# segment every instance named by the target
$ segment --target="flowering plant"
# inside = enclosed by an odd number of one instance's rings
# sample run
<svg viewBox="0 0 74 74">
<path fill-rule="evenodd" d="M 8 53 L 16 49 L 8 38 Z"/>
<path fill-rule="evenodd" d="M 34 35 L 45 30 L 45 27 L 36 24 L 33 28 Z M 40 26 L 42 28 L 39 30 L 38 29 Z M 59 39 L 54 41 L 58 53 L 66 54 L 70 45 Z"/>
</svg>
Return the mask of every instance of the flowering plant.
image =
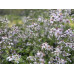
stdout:
<svg viewBox="0 0 74 74">
<path fill-rule="evenodd" d="M 36 11 L 37 12 L 32 11 L 34 12 L 31 11 L 28 17 L 21 17 L 23 22 L 23 24 L 13 24 L 12 27 L 9 27 L 8 24 L 10 21 L 7 19 L 3 20 L 5 19 L 1 18 L 0 23 L 1 23 L 0 30 L 0 60 L 1 58 L 0 63 L 12 64 L 13 62 L 13 64 L 17 63 L 22 64 L 71 64 L 69 63 L 73 64 L 74 62 L 74 28 L 70 26 L 70 24 L 73 20 L 71 20 L 71 22 L 70 23 L 70 19 L 74 19 L 73 18 L 73 16 L 70 16 L 71 12 L 71 10 L 65 9 L 60 9 L 62 10 L 57 9 L 55 10 L 48 10 L 44 11 L 39 15 L 40 14 Z M 36 13 L 37 17 L 34 16 Z M 41 10 L 40 11 L 41 13 Z"/>
</svg>

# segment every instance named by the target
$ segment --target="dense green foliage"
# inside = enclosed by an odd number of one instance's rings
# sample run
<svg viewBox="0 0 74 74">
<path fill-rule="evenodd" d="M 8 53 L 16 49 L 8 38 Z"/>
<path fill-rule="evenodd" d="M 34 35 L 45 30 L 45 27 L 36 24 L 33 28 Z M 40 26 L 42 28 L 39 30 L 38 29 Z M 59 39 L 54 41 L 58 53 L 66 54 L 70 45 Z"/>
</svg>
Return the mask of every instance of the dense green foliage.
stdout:
<svg viewBox="0 0 74 74">
<path fill-rule="evenodd" d="M 45 10 L 5 10 L 4 11 L 0 10 L 0 11 L 4 12 L 3 14 L 11 14 L 13 15 L 5 15 L 0 17 L 0 63 L 3 64 L 17 64 L 15 63 L 24 64 L 56 64 L 73 64 L 74 62 L 74 28 L 71 27 L 70 24 L 74 25 L 74 23 L 73 16 L 68 15 L 71 14 L 70 11 L 71 10 L 47 10 L 43 9 Z M 22 16 L 18 16 L 12 14 L 17 14 L 15 13 L 18 12 L 17 15 L 24 15 Z M 6 11 L 8 12 L 5 13 L 5 12 Z M 22 12 L 24 11 L 25 13 Z M 71 23 L 70 21 L 71 19 Z"/>
</svg>

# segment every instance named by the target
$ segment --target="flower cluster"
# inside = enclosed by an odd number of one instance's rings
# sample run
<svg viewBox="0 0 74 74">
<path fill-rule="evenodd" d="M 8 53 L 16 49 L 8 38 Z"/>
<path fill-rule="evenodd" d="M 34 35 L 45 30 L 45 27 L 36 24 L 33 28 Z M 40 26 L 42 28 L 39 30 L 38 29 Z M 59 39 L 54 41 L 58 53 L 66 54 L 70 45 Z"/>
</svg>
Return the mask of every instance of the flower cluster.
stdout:
<svg viewBox="0 0 74 74">
<path fill-rule="evenodd" d="M 47 41 L 46 43 L 43 43 L 41 47 L 42 51 L 43 49 L 48 50 L 52 50 L 53 48 L 49 45 L 48 45 Z"/>
<path fill-rule="evenodd" d="M 7 21 L 9 21 L 6 17 L 5 19 L 6 22 L 1 22 L 5 20 L 4 19 L 1 17 L 0 21 L 2 25 L 0 27 L 0 59 L 1 57 L 0 63 L 12 63 L 16 64 L 14 63 L 31 64 L 65 64 L 74 63 L 74 28 L 70 26 L 71 22 L 74 24 L 73 22 L 72 22 L 74 18 L 73 17 L 73 16 L 68 15 L 71 14 L 71 10 L 65 9 L 54 9 L 56 10 L 51 9 L 51 10 L 42 11 L 42 13 L 40 15 L 36 12 L 40 12 L 38 11 L 34 12 L 29 12 L 31 13 L 27 16 L 29 17 L 20 16 L 23 23 L 24 24 L 13 24 L 12 27 L 8 27 L 9 22 Z M 37 16 L 37 17 L 34 16 L 38 15 Z M 41 12 L 41 9 L 40 11 Z"/>
<path fill-rule="evenodd" d="M 16 61 L 14 62 L 19 63 L 20 57 L 20 55 L 13 55 L 8 57 L 7 56 L 6 60 L 11 61 Z"/>
</svg>

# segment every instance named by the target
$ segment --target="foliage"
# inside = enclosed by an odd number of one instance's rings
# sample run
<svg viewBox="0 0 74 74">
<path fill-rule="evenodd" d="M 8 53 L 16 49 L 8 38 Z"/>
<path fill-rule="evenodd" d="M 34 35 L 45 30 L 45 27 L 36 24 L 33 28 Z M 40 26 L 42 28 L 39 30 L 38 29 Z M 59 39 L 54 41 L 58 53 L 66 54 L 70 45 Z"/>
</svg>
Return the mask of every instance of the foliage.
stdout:
<svg viewBox="0 0 74 74">
<path fill-rule="evenodd" d="M 74 28 L 71 26 L 69 25 L 74 24 L 73 20 L 73 16 L 68 15 L 71 14 L 71 10 L 64 9 L 62 10 L 57 10 L 59 9 L 54 10 L 50 9 L 52 10 L 27 10 L 25 11 L 30 13 L 28 14 L 27 12 L 26 16 L 21 16 L 9 15 L 1 16 L 0 19 L 0 63 L 3 64 L 35 64 L 73 64 L 74 62 Z M 13 11 L 12 9 L 11 11 Z"/>
</svg>

